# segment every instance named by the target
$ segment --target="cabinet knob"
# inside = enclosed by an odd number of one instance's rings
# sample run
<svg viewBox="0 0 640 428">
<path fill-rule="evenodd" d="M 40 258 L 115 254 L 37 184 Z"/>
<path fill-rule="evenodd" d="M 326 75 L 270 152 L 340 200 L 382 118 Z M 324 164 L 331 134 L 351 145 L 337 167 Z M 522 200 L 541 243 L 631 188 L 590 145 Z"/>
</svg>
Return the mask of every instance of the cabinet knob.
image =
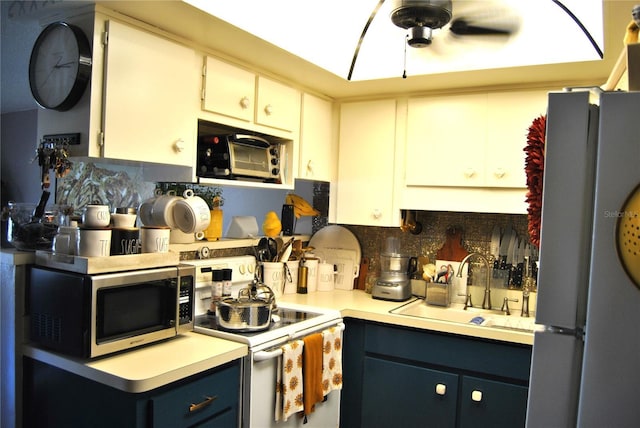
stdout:
<svg viewBox="0 0 640 428">
<path fill-rule="evenodd" d="M 477 390 L 473 390 L 471 395 L 472 401 L 477 402 L 481 402 L 482 400 L 482 392 Z"/>
<path fill-rule="evenodd" d="M 313 176 L 313 167 L 312 160 L 309 160 L 307 163 L 306 168 L 307 172 L 307 176 Z"/>
<path fill-rule="evenodd" d="M 494 172 L 494 176 L 499 179 L 502 178 L 506 175 L 506 171 L 502 168 L 497 168 Z"/>
<path fill-rule="evenodd" d="M 185 149 L 185 143 L 183 139 L 178 139 L 174 144 L 174 148 L 176 152 L 180 153 L 181 152 Z"/>
<path fill-rule="evenodd" d="M 269 116 L 269 115 L 273 114 L 273 106 L 271 104 L 267 104 L 264 109 L 265 114 Z"/>
<path fill-rule="evenodd" d="M 473 168 L 467 168 L 464 172 L 464 176 L 469 179 L 475 176 L 476 172 Z"/>
<path fill-rule="evenodd" d="M 374 219 L 380 219 L 382 216 L 382 212 L 378 209 L 374 209 L 372 214 Z"/>
<path fill-rule="evenodd" d="M 446 385 L 442 384 L 437 384 L 435 388 L 435 391 L 437 395 L 444 396 L 446 393 Z"/>
<path fill-rule="evenodd" d="M 250 104 L 250 100 L 248 97 L 244 96 L 245 97 L 241 98 L 240 103 L 239 103 L 242 108 L 245 109 L 249 108 Z"/>
</svg>

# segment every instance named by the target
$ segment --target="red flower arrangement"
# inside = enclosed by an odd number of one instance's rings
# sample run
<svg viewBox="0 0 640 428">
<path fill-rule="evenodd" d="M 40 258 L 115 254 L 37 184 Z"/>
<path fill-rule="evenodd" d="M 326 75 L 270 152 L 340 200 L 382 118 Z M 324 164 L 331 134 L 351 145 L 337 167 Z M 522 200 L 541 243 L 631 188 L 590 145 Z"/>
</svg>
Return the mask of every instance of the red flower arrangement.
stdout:
<svg viewBox="0 0 640 428">
<path fill-rule="evenodd" d="M 543 115 L 535 119 L 529 129 L 527 137 L 527 145 L 524 149 L 526 155 L 525 162 L 526 182 L 528 190 L 525 201 L 528 203 L 528 231 L 531 243 L 538 247 L 540 244 L 540 228 L 542 208 L 543 175 L 544 167 L 546 124 L 546 116 Z"/>
</svg>

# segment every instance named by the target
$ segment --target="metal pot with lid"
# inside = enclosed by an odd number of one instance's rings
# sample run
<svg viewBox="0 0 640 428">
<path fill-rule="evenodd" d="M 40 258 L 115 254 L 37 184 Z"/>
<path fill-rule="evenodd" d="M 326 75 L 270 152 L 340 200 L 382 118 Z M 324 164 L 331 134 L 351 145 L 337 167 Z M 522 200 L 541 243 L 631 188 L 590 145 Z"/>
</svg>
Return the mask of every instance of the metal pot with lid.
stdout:
<svg viewBox="0 0 640 428">
<path fill-rule="evenodd" d="M 227 297 L 222 299 L 216 303 L 216 315 L 218 325 L 224 329 L 241 332 L 266 330 L 269 326 L 272 318 L 272 312 L 275 307 L 275 295 L 269 286 L 255 281 L 252 284 L 240 290 L 237 298 Z"/>
</svg>

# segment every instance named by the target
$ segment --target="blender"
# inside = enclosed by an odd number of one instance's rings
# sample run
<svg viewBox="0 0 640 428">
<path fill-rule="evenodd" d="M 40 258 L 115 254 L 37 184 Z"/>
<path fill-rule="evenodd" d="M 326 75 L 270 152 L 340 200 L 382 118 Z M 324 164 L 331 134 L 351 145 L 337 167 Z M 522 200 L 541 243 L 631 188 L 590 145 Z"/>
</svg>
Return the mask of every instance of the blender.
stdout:
<svg viewBox="0 0 640 428">
<path fill-rule="evenodd" d="M 396 301 L 403 301 L 408 300 L 411 296 L 411 286 L 410 279 L 411 275 L 417 268 L 417 258 L 401 254 L 398 237 L 387 237 L 386 246 L 380 257 L 380 276 L 372 288 L 372 297 L 376 299 Z"/>
</svg>

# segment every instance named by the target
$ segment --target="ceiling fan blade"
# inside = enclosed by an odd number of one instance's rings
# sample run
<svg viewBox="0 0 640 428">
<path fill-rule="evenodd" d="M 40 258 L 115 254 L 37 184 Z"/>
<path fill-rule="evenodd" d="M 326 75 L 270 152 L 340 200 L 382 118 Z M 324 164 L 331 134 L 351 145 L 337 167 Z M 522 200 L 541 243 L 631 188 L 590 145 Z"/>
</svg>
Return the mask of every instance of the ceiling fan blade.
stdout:
<svg viewBox="0 0 640 428">
<path fill-rule="evenodd" d="M 379 1 L 372 12 L 364 27 L 355 50 L 352 61 L 347 78 L 348 81 L 350 81 L 353 73 L 359 52 L 364 38 L 371 23 L 377 14 L 385 0 L 379 0 Z"/>
<path fill-rule="evenodd" d="M 466 20 L 462 18 L 458 18 L 453 21 L 450 25 L 450 31 L 457 35 L 508 35 L 512 34 L 514 30 L 510 28 L 496 28 L 472 25 Z"/>
</svg>

